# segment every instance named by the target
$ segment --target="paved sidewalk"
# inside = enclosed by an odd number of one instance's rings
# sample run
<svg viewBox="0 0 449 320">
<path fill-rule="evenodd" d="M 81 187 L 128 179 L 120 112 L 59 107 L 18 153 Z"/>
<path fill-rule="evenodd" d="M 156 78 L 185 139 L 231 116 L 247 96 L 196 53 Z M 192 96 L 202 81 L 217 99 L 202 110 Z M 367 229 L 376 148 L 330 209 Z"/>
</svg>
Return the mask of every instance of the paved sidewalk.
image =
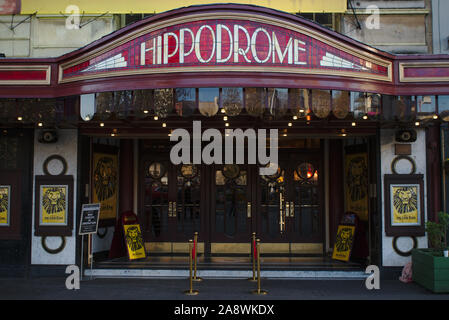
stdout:
<svg viewBox="0 0 449 320">
<path fill-rule="evenodd" d="M 262 288 L 268 290 L 269 294 L 265 296 L 257 296 L 250 293 L 257 285 L 242 279 L 230 280 L 206 279 L 202 282 L 194 284 L 194 288 L 200 291 L 198 296 L 191 297 L 184 295 L 183 291 L 188 289 L 188 279 L 137 279 L 133 278 L 123 279 L 96 279 L 82 281 L 80 290 L 67 290 L 65 286 L 65 278 L 9 279 L 0 279 L 0 299 L 5 300 L 27 299 L 36 300 L 176 300 L 265 300 L 362 300 L 449 300 L 449 294 L 434 294 L 414 283 L 406 284 L 402 283 L 398 280 L 389 280 L 381 281 L 381 290 L 366 290 L 364 280 L 262 280 Z"/>
</svg>

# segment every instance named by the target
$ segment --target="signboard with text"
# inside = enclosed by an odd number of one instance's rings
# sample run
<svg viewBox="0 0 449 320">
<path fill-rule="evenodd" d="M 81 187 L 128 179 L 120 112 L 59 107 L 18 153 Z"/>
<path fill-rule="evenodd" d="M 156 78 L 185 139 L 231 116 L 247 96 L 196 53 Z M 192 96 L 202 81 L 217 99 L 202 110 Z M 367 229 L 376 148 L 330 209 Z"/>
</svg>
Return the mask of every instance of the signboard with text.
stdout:
<svg viewBox="0 0 449 320">
<path fill-rule="evenodd" d="M 96 234 L 98 229 L 98 225 L 100 213 L 100 204 L 83 204 L 81 214 L 81 219 L 80 224 L 79 235 Z"/>
<path fill-rule="evenodd" d="M 61 66 L 60 79 L 61 83 L 94 78 L 135 74 L 174 72 L 245 71 L 266 72 L 272 70 L 276 72 L 328 74 L 331 70 L 334 75 L 357 77 L 391 82 L 391 62 L 361 52 L 318 33 L 314 31 L 283 23 L 270 19 L 253 21 L 250 17 L 230 13 L 227 18 L 216 17 L 210 18 L 186 17 L 185 22 L 179 23 L 180 19 L 171 26 L 168 20 L 163 27 L 147 27 L 112 44 L 97 53 L 65 64 Z"/>
</svg>

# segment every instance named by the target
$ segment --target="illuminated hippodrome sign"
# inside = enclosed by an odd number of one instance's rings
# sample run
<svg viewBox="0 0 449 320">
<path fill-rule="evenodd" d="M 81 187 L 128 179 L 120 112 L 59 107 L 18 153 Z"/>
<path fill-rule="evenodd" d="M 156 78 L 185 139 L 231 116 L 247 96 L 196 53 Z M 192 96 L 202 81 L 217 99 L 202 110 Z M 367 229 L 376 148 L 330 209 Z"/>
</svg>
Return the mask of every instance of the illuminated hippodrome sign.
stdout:
<svg viewBox="0 0 449 320">
<path fill-rule="evenodd" d="M 335 75 L 349 76 L 388 81 L 391 80 L 391 65 L 389 61 L 366 55 L 357 50 L 333 40 L 327 36 L 289 25 L 289 28 L 273 24 L 235 19 L 215 19 L 189 22 L 156 29 L 152 28 L 147 33 L 139 31 L 111 44 L 107 44 L 97 53 L 85 54 L 79 58 L 63 65 L 60 77 L 61 83 L 84 79 L 147 73 L 225 71 L 308 73 L 327 74 L 333 69 Z"/>
</svg>

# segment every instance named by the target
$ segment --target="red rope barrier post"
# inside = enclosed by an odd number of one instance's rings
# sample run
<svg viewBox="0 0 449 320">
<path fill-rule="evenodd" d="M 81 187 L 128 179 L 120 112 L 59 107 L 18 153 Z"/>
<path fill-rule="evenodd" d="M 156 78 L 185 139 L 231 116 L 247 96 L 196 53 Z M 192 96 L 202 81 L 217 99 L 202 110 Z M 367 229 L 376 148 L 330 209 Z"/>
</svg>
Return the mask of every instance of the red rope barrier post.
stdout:
<svg viewBox="0 0 449 320">
<path fill-rule="evenodd" d="M 197 290 L 193 290 L 193 280 L 192 272 L 193 248 L 193 241 L 191 240 L 189 240 L 189 281 L 190 289 L 185 291 L 184 290 L 184 294 L 189 295 L 198 295 L 199 291 Z"/>
<path fill-rule="evenodd" d="M 265 295 L 269 293 L 268 292 L 267 290 L 262 290 L 261 287 L 260 267 L 260 239 L 258 239 L 256 240 L 257 258 L 257 290 L 252 291 L 253 294 L 261 295 Z"/>
<path fill-rule="evenodd" d="M 202 278 L 198 277 L 197 276 L 197 250 L 198 236 L 198 232 L 195 232 L 194 235 L 193 251 L 194 267 L 194 272 L 193 281 L 199 282 L 203 280 Z"/>
</svg>

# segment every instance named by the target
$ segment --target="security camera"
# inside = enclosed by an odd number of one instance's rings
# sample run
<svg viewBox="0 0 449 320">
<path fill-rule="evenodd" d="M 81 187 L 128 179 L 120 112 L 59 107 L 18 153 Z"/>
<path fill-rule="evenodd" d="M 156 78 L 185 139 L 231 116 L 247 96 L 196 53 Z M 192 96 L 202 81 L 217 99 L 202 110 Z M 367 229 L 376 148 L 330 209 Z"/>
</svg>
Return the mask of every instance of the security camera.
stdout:
<svg viewBox="0 0 449 320">
<path fill-rule="evenodd" d="M 411 142 L 415 142 L 417 138 L 417 134 L 415 130 L 398 130 L 396 133 L 396 137 L 395 137 L 397 142 L 406 142 L 410 143 Z"/>
<path fill-rule="evenodd" d="M 58 136 L 56 131 L 42 131 L 38 139 L 40 143 L 54 143 L 58 141 Z"/>
</svg>

